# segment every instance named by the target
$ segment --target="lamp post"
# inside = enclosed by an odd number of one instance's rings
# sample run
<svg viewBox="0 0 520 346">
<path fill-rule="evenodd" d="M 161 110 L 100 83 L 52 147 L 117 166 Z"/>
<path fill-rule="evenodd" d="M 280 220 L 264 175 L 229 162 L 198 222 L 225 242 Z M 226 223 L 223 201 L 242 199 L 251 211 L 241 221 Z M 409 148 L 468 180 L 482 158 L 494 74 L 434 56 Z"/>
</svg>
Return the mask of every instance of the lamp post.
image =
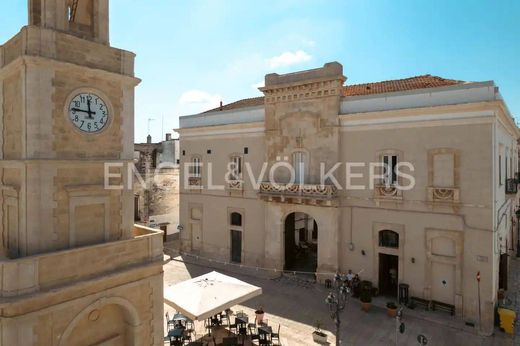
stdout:
<svg viewBox="0 0 520 346">
<path fill-rule="evenodd" d="M 341 322 L 340 317 L 341 312 L 345 309 L 347 302 L 348 294 L 351 292 L 347 286 L 347 280 L 346 276 L 343 277 L 338 274 L 336 274 L 334 278 L 334 287 L 332 292 L 330 292 L 326 299 L 327 304 L 331 313 L 331 317 L 335 324 L 336 328 L 336 346 L 339 346 L 341 342 L 340 339 L 340 326 Z"/>
<path fill-rule="evenodd" d="M 516 256 L 517 258 L 520 257 L 520 208 L 518 209 L 517 209 L 515 213 L 517 218 L 517 239 Z"/>
</svg>

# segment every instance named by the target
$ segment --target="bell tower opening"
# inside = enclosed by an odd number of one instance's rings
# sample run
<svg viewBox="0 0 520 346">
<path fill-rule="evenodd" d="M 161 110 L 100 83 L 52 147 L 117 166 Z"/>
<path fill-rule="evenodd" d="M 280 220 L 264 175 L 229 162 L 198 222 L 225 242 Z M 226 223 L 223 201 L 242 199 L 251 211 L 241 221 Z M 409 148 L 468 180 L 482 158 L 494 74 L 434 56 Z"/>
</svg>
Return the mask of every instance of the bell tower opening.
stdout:
<svg viewBox="0 0 520 346">
<path fill-rule="evenodd" d="M 79 37 L 109 45 L 109 31 L 108 0 L 29 0 L 29 24 L 35 26 L 64 31 Z"/>
<path fill-rule="evenodd" d="M 69 26 L 69 29 L 74 32 L 86 36 L 93 36 L 94 32 L 93 33 L 94 11 L 93 0 L 69 0 L 67 4 L 67 10 Z"/>
</svg>

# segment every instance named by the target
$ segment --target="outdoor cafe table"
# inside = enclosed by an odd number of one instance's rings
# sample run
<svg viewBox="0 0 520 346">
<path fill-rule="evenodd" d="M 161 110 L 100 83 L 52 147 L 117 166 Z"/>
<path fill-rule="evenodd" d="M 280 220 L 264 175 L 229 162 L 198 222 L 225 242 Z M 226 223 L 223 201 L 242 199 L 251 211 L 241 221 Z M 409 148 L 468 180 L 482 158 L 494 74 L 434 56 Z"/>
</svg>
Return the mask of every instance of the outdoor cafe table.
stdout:
<svg viewBox="0 0 520 346">
<path fill-rule="evenodd" d="M 270 345 L 271 343 L 271 339 L 272 329 L 270 326 L 264 325 L 260 325 L 258 328 L 259 339 L 259 343 L 262 345 L 265 344 Z"/>
<path fill-rule="evenodd" d="M 235 322 L 237 326 L 238 329 L 239 325 L 244 328 L 247 328 L 248 320 L 248 316 L 244 315 L 240 315 L 242 316 L 238 316 L 235 318 Z"/>
<path fill-rule="evenodd" d="M 168 336 L 170 340 L 171 341 L 178 342 L 182 342 L 182 338 L 184 334 L 185 329 L 183 328 L 175 328 L 168 331 Z"/>
</svg>

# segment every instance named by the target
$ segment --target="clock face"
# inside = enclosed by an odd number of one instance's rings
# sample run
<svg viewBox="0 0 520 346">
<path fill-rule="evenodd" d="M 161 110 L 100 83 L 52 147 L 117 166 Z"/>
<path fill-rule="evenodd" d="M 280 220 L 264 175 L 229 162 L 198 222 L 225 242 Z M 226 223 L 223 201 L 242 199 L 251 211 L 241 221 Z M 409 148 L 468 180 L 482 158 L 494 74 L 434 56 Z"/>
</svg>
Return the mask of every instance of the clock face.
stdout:
<svg viewBox="0 0 520 346">
<path fill-rule="evenodd" d="M 96 133 L 102 131 L 108 124 L 110 114 L 107 106 L 104 100 L 95 93 L 81 93 L 75 96 L 70 102 L 68 109 L 68 116 L 73 125 L 83 132 L 90 133 Z"/>
</svg>

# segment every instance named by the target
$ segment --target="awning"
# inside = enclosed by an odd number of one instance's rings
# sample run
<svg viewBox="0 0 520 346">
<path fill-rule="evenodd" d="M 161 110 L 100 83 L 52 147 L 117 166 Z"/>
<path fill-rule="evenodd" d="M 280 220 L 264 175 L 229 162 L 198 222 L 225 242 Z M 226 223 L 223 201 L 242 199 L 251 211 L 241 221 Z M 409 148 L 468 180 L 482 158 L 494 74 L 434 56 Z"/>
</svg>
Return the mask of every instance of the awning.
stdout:
<svg viewBox="0 0 520 346">
<path fill-rule="evenodd" d="M 188 280 L 164 289 L 164 297 L 165 303 L 171 306 L 192 320 L 203 320 L 223 311 L 228 308 L 246 301 L 263 293 L 261 288 L 229 276 L 214 271 L 207 274 Z"/>
</svg>

